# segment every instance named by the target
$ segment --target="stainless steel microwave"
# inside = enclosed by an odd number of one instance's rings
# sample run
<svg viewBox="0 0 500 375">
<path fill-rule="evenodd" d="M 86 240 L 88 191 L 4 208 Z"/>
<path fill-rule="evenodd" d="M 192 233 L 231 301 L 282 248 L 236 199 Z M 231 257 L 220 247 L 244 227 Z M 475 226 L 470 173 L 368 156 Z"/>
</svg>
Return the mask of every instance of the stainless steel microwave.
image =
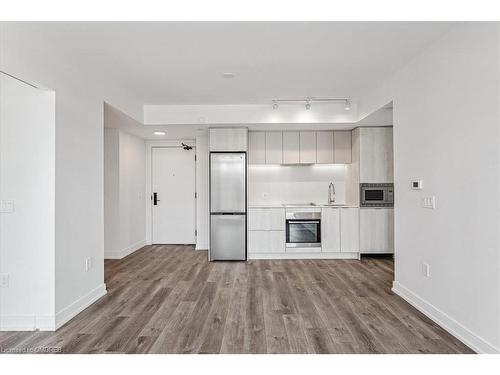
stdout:
<svg viewBox="0 0 500 375">
<path fill-rule="evenodd" d="M 360 183 L 360 207 L 394 207 L 394 183 Z"/>
</svg>

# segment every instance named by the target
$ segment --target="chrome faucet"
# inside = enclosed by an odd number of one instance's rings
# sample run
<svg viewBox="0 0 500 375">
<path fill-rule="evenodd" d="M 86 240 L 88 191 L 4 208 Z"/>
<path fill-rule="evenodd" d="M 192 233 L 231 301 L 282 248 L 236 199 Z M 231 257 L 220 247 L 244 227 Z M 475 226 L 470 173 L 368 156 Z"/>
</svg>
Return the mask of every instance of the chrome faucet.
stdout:
<svg viewBox="0 0 500 375">
<path fill-rule="evenodd" d="M 328 204 L 336 203 L 335 202 L 335 187 L 333 182 L 332 181 L 329 185 L 328 194 Z"/>
</svg>

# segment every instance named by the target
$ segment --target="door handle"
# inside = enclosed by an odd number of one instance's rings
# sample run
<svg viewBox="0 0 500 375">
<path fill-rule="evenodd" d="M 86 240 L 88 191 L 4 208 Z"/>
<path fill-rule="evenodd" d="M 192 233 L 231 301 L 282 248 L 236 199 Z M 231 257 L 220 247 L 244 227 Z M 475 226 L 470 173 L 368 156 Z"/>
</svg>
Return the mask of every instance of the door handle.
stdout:
<svg viewBox="0 0 500 375">
<path fill-rule="evenodd" d="M 154 192 L 153 195 L 153 205 L 155 205 L 156 207 L 157 203 L 161 200 L 157 199 L 157 192 Z"/>
</svg>

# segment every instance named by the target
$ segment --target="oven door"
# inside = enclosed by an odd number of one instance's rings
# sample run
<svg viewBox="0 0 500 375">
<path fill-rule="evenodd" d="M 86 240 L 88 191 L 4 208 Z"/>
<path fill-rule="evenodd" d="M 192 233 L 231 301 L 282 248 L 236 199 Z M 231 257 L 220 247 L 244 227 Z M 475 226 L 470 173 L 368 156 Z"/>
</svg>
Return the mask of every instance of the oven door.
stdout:
<svg viewBox="0 0 500 375">
<path fill-rule="evenodd" d="M 302 219 L 298 220 L 290 219 L 286 221 L 286 247 L 321 247 L 321 227 L 320 220 L 315 219 L 307 220 Z"/>
</svg>

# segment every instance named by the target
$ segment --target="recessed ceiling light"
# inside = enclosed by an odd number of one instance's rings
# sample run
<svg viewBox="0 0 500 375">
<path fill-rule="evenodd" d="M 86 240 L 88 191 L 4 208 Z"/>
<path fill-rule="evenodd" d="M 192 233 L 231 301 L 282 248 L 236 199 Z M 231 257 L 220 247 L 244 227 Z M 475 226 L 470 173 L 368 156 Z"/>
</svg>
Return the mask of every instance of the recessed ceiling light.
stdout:
<svg viewBox="0 0 500 375">
<path fill-rule="evenodd" d="M 166 135 L 166 132 L 162 131 L 156 131 L 152 134 L 157 135 Z"/>
<path fill-rule="evenodd" d="M 234 73 L 226 72 L 227 73 L 223 73 L 223 78 L 234 78 L 235 74 L 234 76 Z"/>
</svg>

